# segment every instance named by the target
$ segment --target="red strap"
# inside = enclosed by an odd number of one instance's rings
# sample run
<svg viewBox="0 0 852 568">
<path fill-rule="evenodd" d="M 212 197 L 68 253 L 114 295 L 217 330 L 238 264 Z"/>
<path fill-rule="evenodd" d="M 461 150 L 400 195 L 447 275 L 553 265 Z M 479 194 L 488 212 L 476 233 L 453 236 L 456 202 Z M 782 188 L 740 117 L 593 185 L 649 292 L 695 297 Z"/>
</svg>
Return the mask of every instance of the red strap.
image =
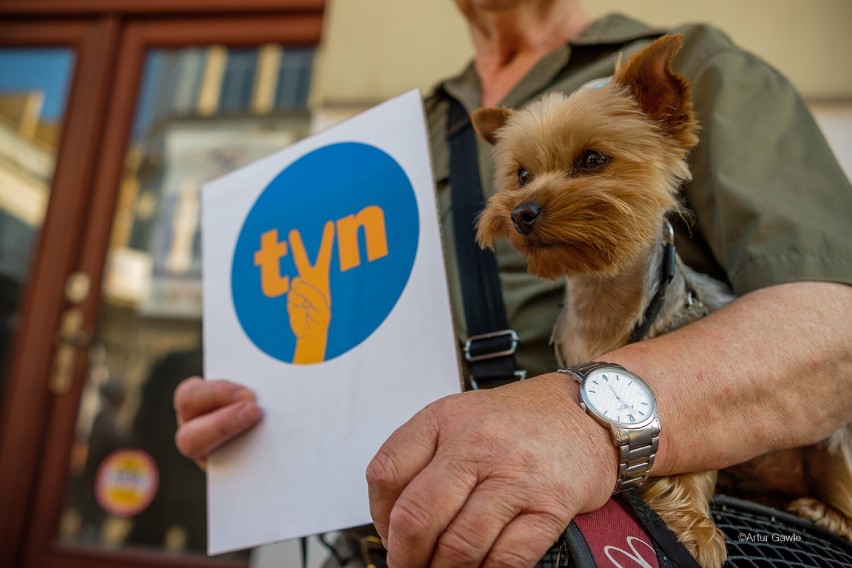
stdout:
<svg viewBox="0 0 852 568">
<path fill-rule="evenodd" d="M 656 555 L 651 538 L 620 499 L 612 498 L 601 508 L 593 512 L 580 515 L 574 518 L 574 522 L 583 534 L 596 563 L 599 567 L 628 568 L 659 568 Z"/>
</svg>

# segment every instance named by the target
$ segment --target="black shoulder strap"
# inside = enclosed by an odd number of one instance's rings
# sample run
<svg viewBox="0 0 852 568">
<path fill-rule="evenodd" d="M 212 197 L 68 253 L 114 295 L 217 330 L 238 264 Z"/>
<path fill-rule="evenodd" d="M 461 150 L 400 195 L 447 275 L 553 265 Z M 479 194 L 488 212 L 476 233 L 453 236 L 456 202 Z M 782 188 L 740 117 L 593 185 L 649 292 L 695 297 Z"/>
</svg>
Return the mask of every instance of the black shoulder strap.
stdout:
<svg viewBox="0 0 852 568">
<path fill-rule="evenodd" d="M 698 564 L 682 543 L 678 541 L 677 537 L 651 507 L 636 494 L 633 489 L 620 494 L 624 502 L 632 508 L 638 520 L 643 526 L 653 540 L 659 556 L 665 555 L 669 559 L 679 568 L 699 568 Z"/>
<path fill-rule="evenodd" d="M 607 550 L 623 546 L 626 532 L 652 547 L 656 556 L 656 564 L 647 559 L 648 564 L 666 568 L 699 568 L 698 564 L 685 547 L 650 506 L 631 490 L 613 497 L 610 502 L 597 511 L 576 517 L 569 525 L 558 540 L 536 566 L 536 568 L 591 568 L 614 565 L 603 557 L 609 557 Z M 618 506 L 619 501 L 624 504 L 625 508 Z M 580 517 L 585 517 L 581 527 Z"/>
<path fill-rule="evenodd" d="M 465 348 L 465 357 L 469 365 L 471 387 L 490 386 L 524 378 L 525 372 L 516 370 L 514 354 L 519 341 L 517 333 L 509 327 L 502 296 L 497 263 L 493 251 L 481 248 L 476 244 L 474 227 L 485 202 L 479 175 L 475 131 L 463 105 L 449 96 L 450 110 L 448 114 L 447 139 L 450 156 L 450 178 L 453 224 L 456 250 L 468 336 Z"/>
</svg>

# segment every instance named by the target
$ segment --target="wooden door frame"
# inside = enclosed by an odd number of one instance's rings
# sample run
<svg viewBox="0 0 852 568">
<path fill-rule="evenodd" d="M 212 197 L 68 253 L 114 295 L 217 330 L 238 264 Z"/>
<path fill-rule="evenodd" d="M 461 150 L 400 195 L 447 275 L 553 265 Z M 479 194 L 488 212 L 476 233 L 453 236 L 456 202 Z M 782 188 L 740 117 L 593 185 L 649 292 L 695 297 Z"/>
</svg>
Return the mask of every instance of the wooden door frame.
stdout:
<svg viewBox="0 0 852 568">
<path fill-rule="evenodd" d="M 51 196 L 22 313 L 23 325 L 17 336 L 0 425 L 0 535 L 0 564 L 6 566 L 79 568 L 122 565 L 129 567 L 163 566 L 166 556 L 134 550 L 107 551 L 59 542 L 56 537 L 67 490 L 69 460 L 76 419 L 87 368 L 84 353 L 80 356 L 70 392 L 54 397 L 47 389 L 59 316 L 66 307 L 63 289 L 68 275 L 78 270 L 90 275 L 92 286 L 88 298 L 80 305 L 85 317 L 85 332 L 92 336 L 100 307 L 102 278 L 125 153 L 132 125 L 146 51 L 151 48 L 217 44 L 243 46 L 277 43 L 292 45 L 317 45 L 321 35 L 324 0 L 10 0 L 0 5 L 0 15 L 19 9 L 0 23 L 0 45 L 66 45 L 75 49 L 76 62 Z M 203 558 L 168 556 L 169 565 L 184 567 L 229 566 Z M 70 19 L 43 21 L 41 14 L 59 12 Z"/>
<path fill-rule="evenodd" d="M 266 13 L 275 14 L 304 12 L 309 13 L 322 13 L 326 0 L 3 0 L 0 4 L 0 15 L 35 17 L 78 16 L 91 16 L 118 15 L 122 17 L 144 15 L 166 16 L 171 15 L 224 14 L 228 13 L 251 14 Z"/>
<path fill-rule="evenodd" d="M 20 553 L 25 529 L 31 516 L 31 497 L 42 462 L 42 448 L 50 417 L 58 405 L 48 388 L 59 318 L 65 306 L 64 288 L 67 277 L 74 270 L 92 183 L 98 143 L 105 117 L 101 111 L 107 103 L 109 82 L 100 80 L 113 68 L 118 36 L 118 22 L 111 17 L 97 22 L 83 20 L 18 22 L 5 20 L 0 25 L 0 42 L 4 46 L 35 47 L 39 46 L 66 47 L 74 49 L 74 71 L 70 85 L 48 206 L 33 257 L 31 271 L 21 306 L 21 324 L 12 347 L 0 426 L 0 509 L 7 513 L 0 516 L 0 564 L 11 566 Z"/>
</svg>

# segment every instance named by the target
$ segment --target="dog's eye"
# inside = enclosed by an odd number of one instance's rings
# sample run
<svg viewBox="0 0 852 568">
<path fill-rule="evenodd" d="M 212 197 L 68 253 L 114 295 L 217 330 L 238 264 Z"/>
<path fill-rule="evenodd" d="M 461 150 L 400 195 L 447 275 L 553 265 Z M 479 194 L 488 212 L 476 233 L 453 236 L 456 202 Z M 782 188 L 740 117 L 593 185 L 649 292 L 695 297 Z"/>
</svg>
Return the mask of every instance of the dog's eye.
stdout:
<svg viewBox="0 0 852 568">
<path fill-rule="evenodd" d="M 518 168 L 518 182 L 520 187 L 524 186 L 531 180 L 532 176 L 529 171 L 524 168 Z"/>
<path fill-rule="evenodd" d="M 609 160 L 606 156 L 594 150 L 590 150 L 583 154 L 578 164 L 581 170 L 591 171 L 599 168 L 606 164 Z"/>
</svg>

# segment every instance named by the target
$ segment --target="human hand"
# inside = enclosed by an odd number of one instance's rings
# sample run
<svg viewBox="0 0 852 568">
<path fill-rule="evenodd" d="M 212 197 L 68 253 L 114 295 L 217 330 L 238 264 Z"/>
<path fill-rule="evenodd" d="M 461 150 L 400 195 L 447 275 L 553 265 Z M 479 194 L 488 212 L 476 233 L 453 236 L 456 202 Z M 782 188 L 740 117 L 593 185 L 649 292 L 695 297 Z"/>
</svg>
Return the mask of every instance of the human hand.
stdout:
<svg viewBox="0 0 852 568">
<path fill-rule="evenodd" d="M 203 470 L 206 466 L 206 459 L 210 452 L 254 426 L 260 419 L 262 414 L 252 391 L 240 385 L 224 380 L 204 380 L 198 377 L 190 377 L 179 384 L 174 395 L 174 405 L 177 413 L 178 427 L 175 438 L 176 445 L 181 454 L 195 461 Z"/>
<path fill-rule="evenodd" d="M 607 431 L 582 412 L 577 403 L 578 386 L 559 375 L 553 374 L 490 390 L 474 391 L 446 397 L 426 407 L 391 435 L 368 466 L 367 477 L 372 518 L 388 550 L 388 566 L 397 567 L 534 566 L 576 514 L 597 509 L 611 497 L 617 469 L 616 452 Z"/>
<path fill-rule="evenodd" d="M 299 277 L 294 278 L 292 287 L 288 295 L 287 307 L 291 328 L 296 338 L 296 344 L 293 362 L 299 364 L 317 363 L 324 360 L 331 315 L 330 268 L 332 245 L 334 238 L 334 224 L 328 221 L 324 227 L 320 248 L 315 264 L 311 266 L 299 231 L 291 231 L 289 237 Z"/>
</svg>

